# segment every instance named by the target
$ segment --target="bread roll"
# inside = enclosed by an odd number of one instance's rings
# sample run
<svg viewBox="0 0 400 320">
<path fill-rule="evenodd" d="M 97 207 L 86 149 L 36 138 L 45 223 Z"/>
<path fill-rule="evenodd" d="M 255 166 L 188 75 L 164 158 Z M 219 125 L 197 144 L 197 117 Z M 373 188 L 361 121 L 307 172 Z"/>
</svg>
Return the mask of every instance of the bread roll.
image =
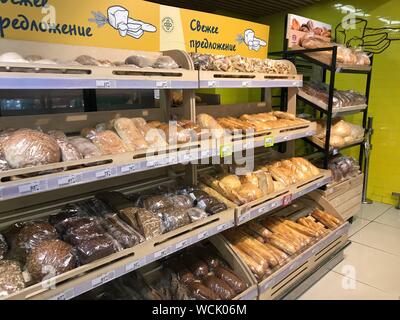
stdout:
<svg viewBox="0 0 400 320">
<path fill-rule="evenodd" d="M 241 188 L 242 185 L 238 176 L 234 175 L 228 175 L 219 180 L 220 184 L 223 184 L 227 186 L 232 190 Z"/>
<path fill-rule="evenodd" d="M 135 151 L 144 149 L 148 147 L 148 145 L 140 131 L 129 118 L 117 118 L 114 123 L 114 127 L 118 134 L 121 138 L 129 151 Z"/>
<path fill-rule="evenodd" d="M 293 120 L 297 119 L 296 118 L 296 116 L 292 114 L 285 112 L 280 111 L 276 111 L 272 113 L 274 116 L 280 119 Z"/>
<path fill-rule="evenodd" d="M 233 193 L 239 197 L 239 199 L 245 199 L 245 203 L 250 202 L 258 199 L 262 197 L 263 193 L 258 187 L 253 184 L 249 183 L 244 183 L 246 184 L 242 184 L 240 188 L 235 190 L 233 190 Z"/>
<path fill-rule="evenodd" d="M 343 137 L 335 135 L 332 135 L 330 138 L 330 145 L 333 147 L 338 148 L 343 147 L 346 143 L 345 139 Z"/>
<path fill-rule="evenodd" d="M 56 140 L 48 135 L 38 131 L 29 129 L 21 129 L 12 133 L 3 145 L 4 156 L 10 167 L 14 169 L 54 163 L 61 161 L 61 152 Z"/>
</svg>

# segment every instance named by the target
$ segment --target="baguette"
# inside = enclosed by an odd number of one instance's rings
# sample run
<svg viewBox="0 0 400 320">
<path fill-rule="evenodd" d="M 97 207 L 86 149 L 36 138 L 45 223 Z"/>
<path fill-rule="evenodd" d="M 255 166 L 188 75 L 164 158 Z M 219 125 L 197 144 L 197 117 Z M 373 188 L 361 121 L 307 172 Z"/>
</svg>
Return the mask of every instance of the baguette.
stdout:
<svg viewBox="0 0 400 320">
<path fill-rule="evenodd" d="M 254 221 L 250 221 L 246 226 L 251 230 L 260 236 L 264 239 L 267 240 L 268 238 L 272 233 L 267 229 L 260 224 Z"/>
<path fill-rule="evenodd" d="M 251 237 L 263 244 L 265 243 L 265 239 L 261 236 L 252 230 L 246 225 L 245 225 L 241 227 L 241 230 L 247 234 Z"/>
<path fill-rule="evenodd" d="M 301 225 L 295 222 L 289 220 L 285 220 L 284 223 L 285 224 L 292 229 L 304 235 L 311 237 L 318 237 L 318 232 L 317 232 L 312 229 Z"/>
<path fill-rule="evenodd" d="M 280 119 L 291 120 L 295 120 L 296 118 L 296 116 L 292 114 L 285 112 L 280 111 L 276 111 L 272 113 L 273 115 L 274 116 Z"/>
<path fill-rule="evenodd" d="M 339 225 L 343 222 L 334 216 L 324 211 L 316 209 L 318 210 L 316 210 L 321 216 L 325 216 L 325 217 L 338 225 Z"/>
<path fill-rule="evenodd" d="M 253 258 L 253 260 L 264 269 L 268 269 L 269 267 L 268 261 L 256 250 L 254 248 L 249 242 L 245 241 L 247 237 L 247 239 L 252 239 L 248 236 L 243 237 L 241 236 L 235 235 L 236 230 L 235 232 L 225 232 L 224 235 L 233 246 L 243 251 Z"/>
<path fill-rule="evenodd" d="M 241 205 L 245 202 L 240 201 L 237 197 L 230 192 L 224 188 L 222 186 L 217 179 L 214 178 L 207 174 L 205 174 L 201 177 L 201 181 L 205 183 L 207 185 L 215 190 L 222 195 L 222 196 L 235 203 L 235 205 Z"/>
<path fill-rule="evenodd" d="M 279 265 L 281 265 L 285 264 L 289 257 L 285 252 L 277 248 L 271 244 L 267 242 L 268 243 L 264 243 L 265 247 L 271 250 L 275 255 L 278 260 Z"/>
<path fill-rule="evenodd" d="M 285 224 L 283 223 L 278 223 L 277 225 L 278 231 L 284 234 L 288 234 L 290 235 L 300 243 L 302 247 L 305 246 L 311 242 L 311 238 L 291 228 Z"/>
<path fill-rule="evenodd" d="M 318 229 L 326 231 L 327 234 L 329 232 L 329 229 L 326 228 L 326 226 L 319 222 L 313 217 L 311 215 L 306 218 L 315 225 Z"/>
<path fill-rule="evenodd" d="M 312 214 L 312 216 L 318 220 L 330 229 L 335 229 L 339 226 L 338 225 L 332 218 L 331 220 L 331 216 L 319 210 L 315 210 Z"/>
<path fill-rule="evenodd" d="M 320 170 L 315 166 L 305 159 L 300 157 L 296 157 L 291 159 L 292 161 L 301 165 L 306 168 L 305 171 L 309 170 L 314 176 L 319 174 L 320 172 Z"/>
<path fill-rule="evenodd" d="M 298 251 L 295 246 L 280 235 L 278 234 L 273 234 L 269 237 L 268 241 L 277 248 L 283 251 L 289 255 L 293 255 L 294 254 Z"/>
<path fill-rule="evenodd" d="M 318 233 L 319 236 L 321 236 L 327 233 L 329 231 L 321 224 L 317 224 L 311 216 L 309 220 L 309 217 L 300 217 L 297 222 L 302 225 L 307 227 L 313 230 Z"/>
<path fill-rule="evenodd" d="M 296 248 L 296 251 L 300 250 L 304 245 L 301 239 L 300 239 L 294 235 L 290 232 L 287 232 L 286 230 L 279 226 L 280 225 L 271 219 L 271 218 L 264 221 L 264 226 L 268 228 L 270 230 L 274 232 L 272 233 L 278 234 L 283 238 L 287 240 L 290 243 Z"/>
<path fill-rule="evenodd" d="M 269 271 L 269 269 L 257 264 L 257 262 L 245 252 L 235 247 L 234 250 L 249 268 L 259 281 L 262 280 Z"/>
<path fill-rule="evenodd" d="M 272 268 L 278 265 L 278 260 L 272 252 L 268 249 L 261 243 L 250 237 L 245 233 L 241 230 L 240 229 L 236 230 L 236 232 L 242 239 L 243 243 L 247 245 L 252 247 L 257 253 L 265 259 L 267 260 L 269 266 Z"/>
</svg>

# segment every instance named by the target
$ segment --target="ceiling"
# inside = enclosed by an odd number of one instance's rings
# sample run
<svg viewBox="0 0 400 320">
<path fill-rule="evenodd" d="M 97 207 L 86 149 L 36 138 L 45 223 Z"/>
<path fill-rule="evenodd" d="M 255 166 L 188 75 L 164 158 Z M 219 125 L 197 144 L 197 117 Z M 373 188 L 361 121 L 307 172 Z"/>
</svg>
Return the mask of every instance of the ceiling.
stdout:
<svg viewBox="0 0 400 320">
<path fill-rule="evenodd" d="M 313 4 L 324 0 L 217 0 L 219 1 L 211 0 L 151 0 L 149 1 L 167 5 L 195 10 L 212 13 L 222 13 L 226 15 L 251 18 L 251 20 L 256 20 L 261 17 L 269 15 L 277 12 L 290 10 L 294 8 Z"/>
</svg>

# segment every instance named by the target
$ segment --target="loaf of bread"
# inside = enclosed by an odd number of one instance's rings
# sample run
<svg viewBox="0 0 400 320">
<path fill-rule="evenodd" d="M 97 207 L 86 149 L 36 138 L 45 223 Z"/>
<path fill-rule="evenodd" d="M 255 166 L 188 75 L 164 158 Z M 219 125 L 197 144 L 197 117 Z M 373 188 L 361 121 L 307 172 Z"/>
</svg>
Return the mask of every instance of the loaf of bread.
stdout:
<svg viewBox="0 0 400 320">
<path fill-rule="evenodd" d="M 86 264 L 105 257 L 116 252 L 121 249 L 121 248 L 117 241 L 113 239 L 110 235 L 104 234 L 103 235 L 93 238 L 84 241 L 78 244 L 75 248 L 77 255 L 80 264 Z"/>
<path fill-rule="evenodd" d="M 3 145 L 3 150 L 5 158 L 12 169 L 49 164 L 61 161 L 61 152 L 56 140 L 48 135 L 38 131 L 29 129 L 19 129 L 21 130 L 14 131 Z"/>
<path fill-rule="evenodd" d="M 174 145 L 179 144 L 188 143 L 191 139 L 190 131 L 181 127 L 176 123 L 178 122 L 170 122 L 167 124 L 162 124 L 157 128 L 163 130 L 165 136 L 168 143 Z"/>
<path fill-rule="evenodd" d="M 6 240 L 2 234 L 0 234 L 0 260 L 3 260 L 8 251 L 8 244 L 7 244 Z"/>
<path fill-rule="evenodd" d="M 0 263 L 0 298 L 3 298 L 7 296 L 17 292 L 25 288 L 25 284 L 23 275 L 19 263 L 15 261 L 7 260 L 2 260 Z"/>
<path fill-rule="evenodd" d="M 100 151 L 104 155 L 110 155 L 124 153 L 128 151 L 128 149 L 123 142 L 118 136 L 117 134 L 110 130 L 100 131 L 101 132 L 93 131 L 88 134 L 87 138 L 89 138 L 93 143 Z"/>
<path fill-rule="evenodd" d="M 220 279 L 224 281 L 234 290 L 236 294 L 240 294 L 241 293 L 247 289 L 248 285 L 234 273 L 226 268 L 221 266 L 217 266 L 214 270 L 215 275 Z"/>
<path fill-rule="evenodd" d="M 78 265 L 74 254 L 72 246 L 58 239 L 56 240 L 50 240 L 44 241 L 34 248 L 27 258 L 27 268 L 33 279 L 37 282 L 43 281 L 45 278 L 54 277 L 73 269 Z"/>
<path fill-rule="evenodd" d="M 123 141 L 129 151 L 135 151 L 145 149 L 149 146 L 148 145 L 145 139 L 138 128 L 134 124 L 132 120 L 128 118 L 119 118 L 114 121 L 114 127 L 116 131 Z"/>
<path fill-rule="evenodd" d="M 191 283 L 195 281 L 195 278 L 192 272 L 183 264 L 181 260 L 175 257 L 169 260 L 168 259 L 167 265 L 177 274 L 178 278 L 182 283 L 187 284 Z"/>
<path fill-rule="evenodd" d="M 162 229 L 162 223 L 161 219 L 157 215 L 150 211 L 143 208 L 129 208 L 120 211 L 119 215 L 127 222 L 132 219 L 126 219 L 130 214 L 134 214 L 136 218 L 138 228 L 140 232 L 145 238 L 147 240 L 151 239 L 158 236 L 162 234 L 163 230 Z"/>
<path fill-rule="evenodd" d="M 216 294 L 210 289 L 201 283 L 199 282 L 193 282 L 189 284 L 189 288 L 191 292 L 191 295 L 197 300 L 220 300 L 220 297 Z"/>
<path fill-rule="evenodd" d="M 208 275 L 209 271 L 209 269 L 206 263 L 199 258 L 198 258 L 193 254 L 189 252 L 187 252 L 183 257 L 184 264 L 185 264 L 188 269 L 192 272 L 195 277 L 199 279 L 204 277 Z"/>
<path fill-rule="evenodd" d="M 144 241 L 144 239 L 141 235 L 128 225 L 118 218 L 116 214 L 105 214 L 104 220 L 102 224 L 109 234 L 111 234 L 114 239 L 116 239 L 123 248 L 130 248 Z"/>
<path fill-rule="evenodd" d="M 207 114 L 199 114 L 196 119 L 198 124 L 202 129 L 206 129 L 209 130 L 213 137 L 217 139 L 221 138 L 224 134 L 224 130 L 221 126 L 214 118 Z"/>
<path fill-rule="evenodd" d="M 102 154 L 100 150 L 89 140 L 85 138 L 81 137 L 73 137 L 69 139 L 69 141 L 78 151 L 82 155 L 84 159 L 88 159 L 101 156 Z"/>
<path fill-rule="evenodd" d="M 307 236 L 312 237 L 317 237 L 319 236 L 318 232 L 317 232 L 310 228 L 297 223 L 290 220 L 285 220 L 283 223 L 287 225 L 289 227 Z"/>
<path fill-rule="evenodd" d="M 322 223 L 323 224 L 330 229 L 336 229 L 342 223 L 340 220 L 333 216 L 329 214 L 318 209 L 317 209 L 312 212 L 312 216 Z"/>
<path fill-rule="evenodd" d="M 235 291 L 223 280 L 213 275 L 209 275 L 204 278 L 203 283 L 223 300 L 232 300 L 236 295 Z"/>
<path fill-rule="evenodd" d="M 234 194 L 237 195 L 239 199 L 243 199 L 246 203 L 254 201 L 262 197 L 263 193 L 258 187 L 253 184 L 249 183 L 246 183 L 241 185 L 241 186 L 238 190 L 234 190 Z"/>
<path fill-rule="evenodd" d="M 147 68 L 152 67 L 157 60 L 157 58 L 156 56 L 144 55 L 133 55 L 126 58 L 125 63 L 128 65 L 134 65 L 141 68 Z"/>
<path fill-rule="evenodd" d="M 48 134 L 54 138 L 56 140 L 61 152 L 61 157 L 62 161 L 70 161 L 79 160 L 83 158 L 82 154 L 81 154 L 75 146 L 68 141 L 68 139 L 65 134 L 61 131 L 57 130 L 52 130 L 54 131 L 49 131 Z"/>
<path fill-rule="evenodd" d="M 255 261 L 251 256 L 244 251 L 237 247 L 233 247 L 235 251 L 243 261 L 249 268 L 254 275 L 256 276 L 257 280 L 261 281 L 269 271 L 268 267 L 264 264 L 260 264 Z"/>
</svg>

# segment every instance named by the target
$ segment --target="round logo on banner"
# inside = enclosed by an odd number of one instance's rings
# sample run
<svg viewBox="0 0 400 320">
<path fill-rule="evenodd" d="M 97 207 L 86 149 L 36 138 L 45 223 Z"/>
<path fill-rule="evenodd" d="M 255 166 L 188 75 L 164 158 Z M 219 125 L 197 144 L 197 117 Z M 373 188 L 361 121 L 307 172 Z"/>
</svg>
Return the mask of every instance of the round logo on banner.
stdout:
<svg viewBox="0 0 400 320">
<path fill-rule="evenodd" d="M 174 27 L 174 21 L 169 17 L 164 17 L 162 20 L 162 27 L 165 32 L 169 32 L 173 31 Z"/>
</svg>

